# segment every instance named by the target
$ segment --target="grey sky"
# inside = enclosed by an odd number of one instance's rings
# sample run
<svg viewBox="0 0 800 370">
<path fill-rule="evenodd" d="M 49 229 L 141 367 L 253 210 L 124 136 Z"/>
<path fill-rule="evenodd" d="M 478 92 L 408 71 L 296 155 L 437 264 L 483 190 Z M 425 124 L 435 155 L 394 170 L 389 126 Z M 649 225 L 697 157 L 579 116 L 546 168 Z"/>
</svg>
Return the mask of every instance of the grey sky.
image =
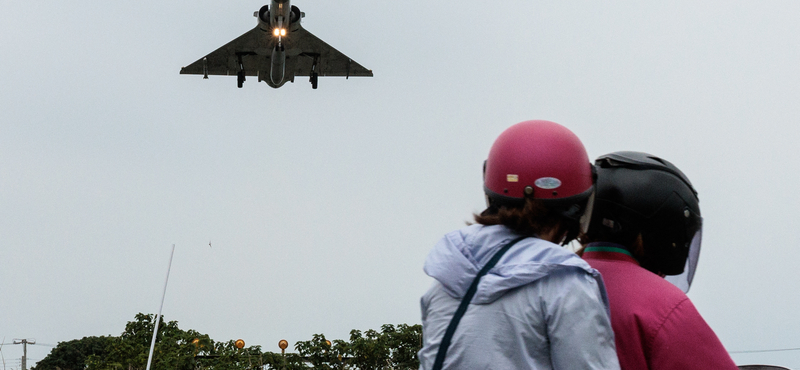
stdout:
<svg viewBox="0 0 800 370">
<path fill-rule="evenodd" d="M 729 351 L 800 347 L 796 236 L 800 173 L 795 146 L 800 118 L 800 3 L 789 1 L 568 2 L 506 1 L 496 10 L 491 2 L 292 1 L 306 13 L 304 27 L 375 73 L 375 78 L 321 78 L 317 91 L 303 78 L 276 91 L 252 78 L 239 90 L 234 77 L 179 76 L 179 69 L 253 27 L 260 2 L 58 1 L 5 1 L 0 16 L 0 264 L 0 338 L 33 338 L 48 344 L 94 335 L 118 335 L 137 312 L 157 311 L 171 243 L 177 245 L 164 311 L 166 318 L 221 340 L 241 338 L 275 352 L 280 338 L 293 343 L 321 332 L 332 338 L 345 338 L 350 329 L 376 329 L 385 323 L 419 323 L 418 299 L 431 282 L 420 269 L 427 253 L 442 234 L 459 227 L 483 206 L 481 165 L 494 138 L 508 126 L 527 119 L 549 119 L 569 127 L 583 140 L 591 158 L 616 150 L 644 150 L 674 162 L 698 188 L 705 221 L 703 251 L 690 297 Z M 733 355 L 737 364 L 768 363 L 800 368 L 799 351 Z M 8 365 L 22 354 L 21 346 L 2 347 Z M 33 345 L 28 356 L 40 361 L 50 348 Z"/>
</svg>

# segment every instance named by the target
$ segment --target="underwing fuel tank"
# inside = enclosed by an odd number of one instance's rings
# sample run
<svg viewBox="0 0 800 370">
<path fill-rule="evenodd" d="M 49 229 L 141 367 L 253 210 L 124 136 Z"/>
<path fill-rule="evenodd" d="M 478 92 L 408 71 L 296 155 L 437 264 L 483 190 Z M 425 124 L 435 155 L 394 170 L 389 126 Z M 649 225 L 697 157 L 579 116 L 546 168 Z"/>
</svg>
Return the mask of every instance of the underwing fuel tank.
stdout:
<svg viewBox="0 0 800 370">
<path fill-rule="evenodd" d="M 270 80 L 275 86 L 280 86 L 284 79 L 285 75 L 286 54 L 284 46 L 279 44 L 280 45 L 276 45 L 272 52 L 271 57 L 271 61 Z"/>
</svg>

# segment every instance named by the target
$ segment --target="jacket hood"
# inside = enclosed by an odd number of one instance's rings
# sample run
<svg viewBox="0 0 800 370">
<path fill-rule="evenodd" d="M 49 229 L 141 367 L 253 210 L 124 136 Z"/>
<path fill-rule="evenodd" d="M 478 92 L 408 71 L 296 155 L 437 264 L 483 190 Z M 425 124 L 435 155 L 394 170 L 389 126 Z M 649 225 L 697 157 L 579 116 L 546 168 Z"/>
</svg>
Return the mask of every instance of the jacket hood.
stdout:
<svg viewBox="0 0 800 370">
<path fill-rule="evenodd" d="M 463 297 L 477 274 L 496 252 L 506 244 L 519 236 L 504 226 L 498 225 L 492 226 L 472 225 L 465 228 L 446 234 L 434 247 L 426 259 L 424 271 L 442 284 L 446 292 L 451 296 L 458 299 Z M 599 280 L 599 274 L 577 255 L 556 244 L 537 238 L 530 237 L 520 241 L 509 249 L 492 269 L 481 279 L 472 303 L 481 304 L 491 303 L 502 296 L 507 291 L 530 283 L 563 269 L 581 269 Z"/>
</svg>

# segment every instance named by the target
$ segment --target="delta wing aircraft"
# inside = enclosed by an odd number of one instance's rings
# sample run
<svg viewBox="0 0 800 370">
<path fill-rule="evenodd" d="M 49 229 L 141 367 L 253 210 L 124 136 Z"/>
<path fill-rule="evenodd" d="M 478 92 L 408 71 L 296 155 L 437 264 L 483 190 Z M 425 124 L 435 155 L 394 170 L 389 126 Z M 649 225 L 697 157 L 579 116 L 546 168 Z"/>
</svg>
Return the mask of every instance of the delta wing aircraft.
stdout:
<svg viewBox="0 0 800 370">
<path fill-rule="evenodd" d="M 294 82 L 295 76 L 308 76 L 314 90 L 318 87 L 318 76 L 359 76 L 372 77 L 373 73 L 304 29 L 300 23 L 305 14 L 290 4 L 290 0 L 272 0 L 269 6 L 265 5 L 253 15 L 259 20 L 257 26 L 239 37 L 182 69 L 179 73 L 203 75 L 205 80 L 210 75 L 236 75 L 239 89 L 243 86 L 246 76 L 257 76 L 259 82 L 264 81 L 273 88 L 281 87 L 287 82 Z"/>
</svg>

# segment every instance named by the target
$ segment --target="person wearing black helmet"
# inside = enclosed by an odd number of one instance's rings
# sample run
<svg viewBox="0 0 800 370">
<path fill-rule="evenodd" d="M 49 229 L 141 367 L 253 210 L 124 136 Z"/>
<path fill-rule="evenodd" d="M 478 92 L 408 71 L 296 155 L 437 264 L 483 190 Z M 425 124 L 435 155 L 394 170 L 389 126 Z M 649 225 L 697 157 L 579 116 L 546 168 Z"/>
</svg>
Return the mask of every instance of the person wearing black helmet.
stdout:
<svg viewBox="0 0 800 370">
<path fill-rule="evenodd" d="M 722 369 L 736 370 L 736 366 L 713 331 L 702 318 L 686 295 L 694 275 L 701 243 L 702 220 L 697 193 L 688 178 L 672 163 L 647 153 L 635 152 L 616 152 L 599 157 L 595 162 L 597 179 L 589 226 L 580 239 L 584 246 L 580 254 L 593 267 L 600 271 L 607 287 L 618 356 L 622 370 L 657 369 L 661 370 Z"/>
<path fill-rule="evenodd" d="M 484 165 L 484 190 L 487 200 L 487 209 L 475 217 L 477 223 L 448 234 L 438 242 L 425 261 L 424 271 L 436 281 L 422 298 L 423 347 L 418 354 L 421 369 L 562 369 L 566 370 L 619 369 L 603 284 L 598 272 L 572 252 L 558 245 L 567 243 L 578 234 L 582 215 L 593 190 L 592 166 L 581 141 L 567 128 L 549 121 L 526 121 L 510 127 L 497 138 Z"/>
</svg>

